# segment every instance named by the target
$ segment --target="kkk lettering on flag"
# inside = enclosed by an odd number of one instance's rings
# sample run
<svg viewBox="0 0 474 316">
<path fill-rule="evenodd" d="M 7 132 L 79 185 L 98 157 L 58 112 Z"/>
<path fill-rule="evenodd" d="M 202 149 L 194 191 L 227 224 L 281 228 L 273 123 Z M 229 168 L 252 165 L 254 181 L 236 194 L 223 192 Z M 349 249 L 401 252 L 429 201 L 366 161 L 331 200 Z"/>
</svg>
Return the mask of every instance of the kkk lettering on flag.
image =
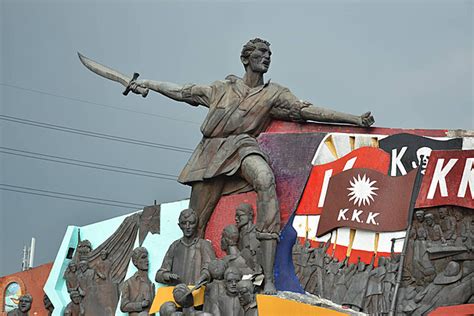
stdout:
<svg viewBox="0 0 474 316">
<path fill-rule="evenodd" d="M 369 147 L 363 147 L 352 151 L 346 155 L 332 162 L 320 165 L 313 166 L 296 211 L 297 215 L 320 215 L 323 208 L 326 197 L 328 185 L 331 177 L 343 171 L 355 168 L 370 168 L 385 173 L 387 172 L 389 164 L 389 155 L 385 152 L 377 148 Z"/>
<path fill-rule="evenodd" d="M 457 150 L 462 149 L 463 142 L 462 138 L 457 138 L 445 140 L 438 140 L 417 135 L 402 133 L 390 136 L 380 140 L 379 145 L 380 148 L 390 154 L 391 160 L 389 174 L 393 176 L 405 175 L 408 172 L 420 166 L 423 174 L 431 154 L 431 150 Z"/>
<path fill-rule="evenodd" d="M 433 151 L 430 158 L 417 200 L 416 207 L 428 207 L 444 205 L 455 205 L 470 208 L 474 208 L 474 150 L 448 150 L 446 151 Z"/>
<path fill-rule="evenodd" d="M 411 198 L 417 171 L 413 170 L 405 176 L 391 177 L 370 169 L 351 169 L 336 175 L 331 178 L 325 203 L 320 219 L 316 236 L 319 237 L 339 227 L 347 227 L 378 232 L 387 232 L 400 231 L 407 228 Z"/>
</svg>

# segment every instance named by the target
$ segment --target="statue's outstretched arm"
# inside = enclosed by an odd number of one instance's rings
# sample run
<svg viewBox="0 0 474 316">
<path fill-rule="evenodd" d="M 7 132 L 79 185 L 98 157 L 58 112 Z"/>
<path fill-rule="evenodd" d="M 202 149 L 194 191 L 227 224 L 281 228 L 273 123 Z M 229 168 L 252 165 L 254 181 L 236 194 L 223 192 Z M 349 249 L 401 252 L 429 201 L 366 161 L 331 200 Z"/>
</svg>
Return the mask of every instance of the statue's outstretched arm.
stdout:
<svg viewBox="0 0 474 316">
<path fill-rule="evenodd" d="M 168 82 L 164 82 L 149 80 L 139 80 L 131 83 L 130 88 L 133 92 L 139 94 L 138 87 L 146 88 L 152 90 L 172 99 L 177 101 L 191 103 L 194 105 L 200 104 L 199 100 L 204 99 L 210 95 L 211 91 L 211 87 L 202 85 L 195 85 L 191 84 L 182 85 Z"/>
<path fill-rule="evenodd" d="M 373 117 L 369 111 L 359 116 L 345 113 L 339 112 L 325 108 L 309 105 L 311 106 L 304 107 L 301 111 L 301 117 L 305 120 L 309 120 L 321 122 L 338 123 L 344 123 L 351 124 L 364 127 L 368 127 L 372 125 L 375 121 Z"/>
</svg>

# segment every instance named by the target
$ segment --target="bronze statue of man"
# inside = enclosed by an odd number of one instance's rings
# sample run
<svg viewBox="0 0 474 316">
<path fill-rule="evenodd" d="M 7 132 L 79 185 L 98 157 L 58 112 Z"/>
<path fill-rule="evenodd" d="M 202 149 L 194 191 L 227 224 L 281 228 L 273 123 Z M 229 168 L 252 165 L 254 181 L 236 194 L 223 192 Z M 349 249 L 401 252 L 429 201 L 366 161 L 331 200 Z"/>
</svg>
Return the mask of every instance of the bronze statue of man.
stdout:
<svg viewBox="0 0 474 316">
<path fill-rule="evenodd" d="M 206 268 L 210 261 L 215 259 L 215 254 L 210 242 L 198 236 L 197 231 L 198 216 L 194 210 L 190 209 L 185 209 L 180 213 L 179 220 L 179 226 L 183 233 L 183 237 L 173 242 L 170 246 L 163 260 L 161 268 L 157 271 L 155 279 L 157 282 L 171 285 L 175 285 L 181 283 L 196 285 L 199 281 L 203 269 Z"/>
<path fill-rule="evenodd" d="M 142 316 L 149 315 L 149 311 L 155 295 L 155 287 L 148 277 L 149 261 L 147 248 L 141 247 L 136 247 L 132 253 L 132 262 L 138 271 L 131 277 L 124 282 L 121 287 L 121 301 L 120 310 L 125 313 L 131 316 Z"/>
<path fill-rule="evenodd" d="M 231 74 L 224 80 L 215 82 L 209 85 L 188 84 L 184 85 L 147 80 L 131 80 L 124 94 L 129 91 L 146 96 L 149 89 L 175 100 L 188 103 L 193 106 L 204 106 L 210 109 L 201 127 L 203 138 L 178 178 L 179 182 L 192 186 L 190 207 L 197 212 L 199 219 L 199 235 L 203 237 L 208 220 L 222 195 L 253 190 L 257 192 L 257 229 L 261 246 L 265 279 L 264 291 L 268 294 L 276 293 L 273 278 L 273 269 L 276 246 L 280 229 L 280 217 L 274 175 L 269 165 L 267 157 L 260 148 L 256 139 L 269 125 L 272 119 L 299 121 L 313 120 L 313 121 L 350 124 L 367 127 L 375 122 L 369 111 L 361 116 L 342 113 L 312 105 L 306 102 L 301 101 L 286 88 L 277 84 L 264 81 L 264 75 L 269 69 L 271 58 L 270 42 L 257 38 L 247 41 L 242 50 L 240 58 L 246 71 L 242 79 Z M 103 67 L 79 54 L 82 62 L 90 69 L 100 75 L 123 83 L 124 79 L 110 76 L 110 72 L 96 70 Z"/>
<path fill-rule="evenodd" d="M 85 313 L 84 308 L 82 304 L 82 297 L 78 290 L 72 290 L 70 293 L 70 297 L 71 301 L 66 307 L 64 311 L 64 316 L 85 316 Z"/>
<path fill-rule="evenodd" d="M 242 280 L 237 283 L 239 301 L 244 311 L 244 316 L 258 316 L 258 312 L 256 299 L 254 286 L 251 280 Z"/>
</svg>

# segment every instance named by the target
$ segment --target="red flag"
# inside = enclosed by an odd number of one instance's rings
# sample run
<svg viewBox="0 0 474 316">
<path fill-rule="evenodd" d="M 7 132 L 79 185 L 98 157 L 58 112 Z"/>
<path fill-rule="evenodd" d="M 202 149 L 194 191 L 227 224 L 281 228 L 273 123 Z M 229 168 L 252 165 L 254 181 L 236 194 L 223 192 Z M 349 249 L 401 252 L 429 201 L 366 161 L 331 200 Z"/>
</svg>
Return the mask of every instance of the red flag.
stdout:
<svg viewBox="0 0 474 316">
<path fill-rule="evenodd" d="M 383 173 L 387 173 L 390 161 L 390 156 L 385 152 L 380 149 L 371 147 L 363 147 L 352 151 L 348 154 L 336 160 L 336 161 L 321 165 L 317 165 L 313 167 L 296 211 L 296 215 L 317 215 L 321 214 L 327 192 L 327 187 L 331 177 L 345 170 L 353 168 L 370 168 L 379 171 Z"/>
<path fill-rule="evenodd" d="M 456 205 L 469 208 L 474 208 L 474 150 L 448 150 L 446 151 L 432 151 L 428 163 L 417 200 L 416 207 L 428 207 L 444 205 Z"/>
<path fill-rule="evenodd" d="M 399 231 L 407 229 L 411 197 L 416 176 L 416 169 L 404 176 L 392 177 L 370 169 L 351 169 L 332 177 L 329 183 L 327 196 L 316 234 L 319 237 L 338 227 L 347 227 L 378 232 L 388 232 Z"/>
</svg>

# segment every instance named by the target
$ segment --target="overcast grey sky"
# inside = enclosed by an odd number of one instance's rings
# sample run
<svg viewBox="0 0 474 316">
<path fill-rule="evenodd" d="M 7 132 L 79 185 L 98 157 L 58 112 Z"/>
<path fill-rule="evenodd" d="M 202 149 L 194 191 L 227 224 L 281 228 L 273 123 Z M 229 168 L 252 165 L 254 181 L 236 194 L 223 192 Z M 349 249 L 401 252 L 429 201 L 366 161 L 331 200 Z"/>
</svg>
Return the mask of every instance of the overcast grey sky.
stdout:
<svg viewBox="0 0 474 316">
<path fill-rule="evenodd" d="M 67 225 L 84 225 L 131 212 L 135 208 L 93 204 L 10 191 L 4 189 L 48 195 L 54 195 L 44 191 L 32 191 L 24 188 L 79 195 L 138 204 L 172 201 L 188 197 L 189 189 L 175 181 L 114 172 L 31 158 L 58 160 L 52 156 L 169 174 L 177 176 L 191 154 L 185 152 L 157 148 L 156 143 L 193 149 L 200 139 L 199 125 L 206 113 L 205 108 L 194 108 L 151 93 L 146 99 L 136 95 L 122 96 L 122 86 L 98 77 L 83 67 L 77 57 L 76 51 L 125 73 L 139 72 L 143 78 L 182 83 L 210 83 L 231 73 L 241 75 L 243 71 L 239 58 L 240 48 L 248 39 L 258 36 L 269 40 L 273 51 L 271 68 L 266 77 L 288 87 L 300 98 L 338 110 L 358 114 L 372 109 L 378 127 L 473 129 L 473 2 L 452 0 L 438 1 L 249 1 L 243 2 L 185 1 L 90 1 L 0 0 L 1 59 L 0 70 L 1 139 L 0 242 L 0 275 L 10 274 L 21 269 L 22 248 L 34 235 L 37 239 L 36 265 L 53 261 Z M 155 143 L 150 147 L 72 133 L 70 128 L 122 137 Z"/>
</svg>

